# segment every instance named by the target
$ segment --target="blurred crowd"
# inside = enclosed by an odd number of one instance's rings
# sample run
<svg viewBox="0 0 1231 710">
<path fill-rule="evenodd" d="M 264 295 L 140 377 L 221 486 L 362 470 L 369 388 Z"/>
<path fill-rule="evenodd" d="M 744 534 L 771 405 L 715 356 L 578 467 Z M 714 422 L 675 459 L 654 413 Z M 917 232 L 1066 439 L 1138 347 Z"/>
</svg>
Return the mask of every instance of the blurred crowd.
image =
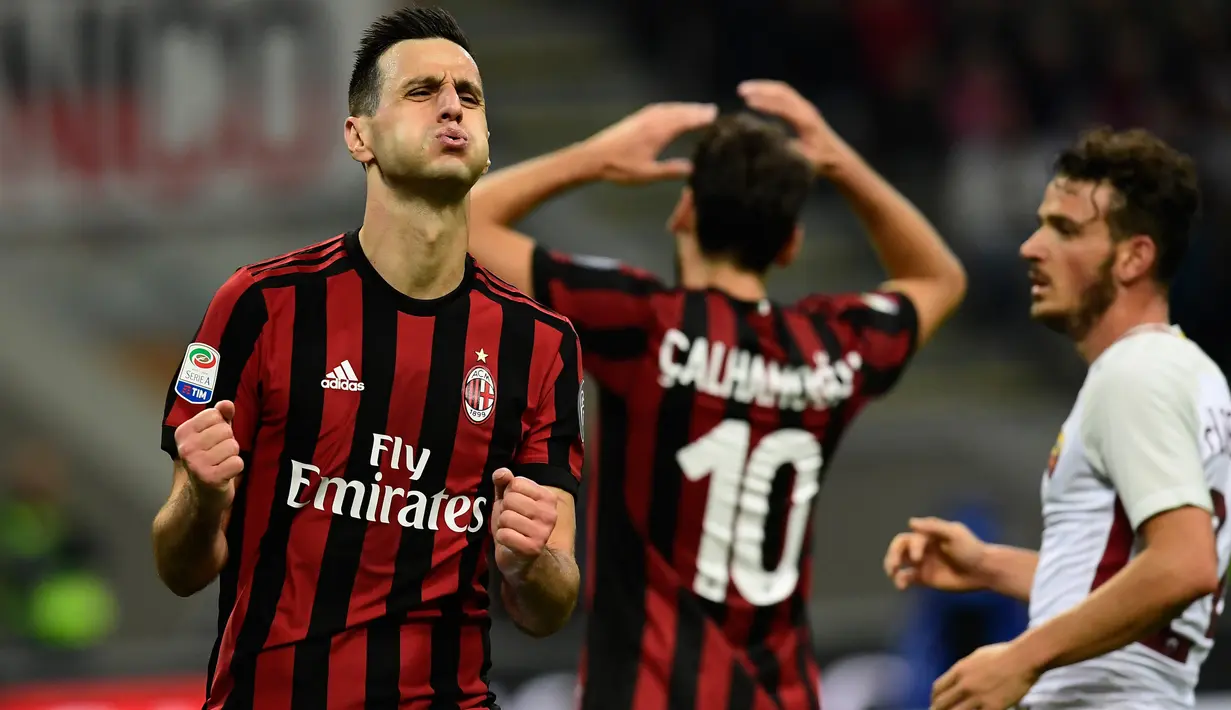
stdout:
<svg viewBox="0 0 1231 710">
<path fill-rule="evenodd" d="M 1147 127 L 1199 158 L 1205 196 L 1204 211 L 1185 281 L 1177 286 L 1177 308 L 1200 330 L 1204 319 L 1222 312 L 1191 315 L 1187 309 L 1231 302 L 1225 287 L 1214 299 L 1207 290 L 1227 281 L 1231 256 L 1226 237 L 1231 222 L 1231 70 L 1231 3 L 1214 0 L 1039 0 L 1032 2 L 1002 0 L 636 0 L 607 3 L 624 18 L 629 37 L 659 75 L 695 97 L 732 101 L 737 81 L 756 76 L 786 79 L 815 99 L 831 122 L 940 223 L 971 269 L 973 298 L 963 310 L 978 323 L 994 325 L 1007 310 L 1023 308 L 1026 296 L 1016 250 L 1034 226 L 1036 208 L 1053 154 L 1083 128 L 1098 124 Z M 1189 287 L 1199 282 L 1200 297 Z"/>
<path fill-rule="evenodd" d="M 18 650 L 27 662 L 56 666 L 69 675 L 83 655 L 108 637 L 117 620 L 116 601 L 107 579 L 101 575 L 101 551 L 88 530 L 76 518 L 66 497 L 65 461 L 48 440 L 23 437 L 7 440 L 6 456 L 0 463 L 0 650 Z M 0 665 L 0 683 L 16 679 L 9 673 L 26 671 L 5 663 Z"/>
</svg>

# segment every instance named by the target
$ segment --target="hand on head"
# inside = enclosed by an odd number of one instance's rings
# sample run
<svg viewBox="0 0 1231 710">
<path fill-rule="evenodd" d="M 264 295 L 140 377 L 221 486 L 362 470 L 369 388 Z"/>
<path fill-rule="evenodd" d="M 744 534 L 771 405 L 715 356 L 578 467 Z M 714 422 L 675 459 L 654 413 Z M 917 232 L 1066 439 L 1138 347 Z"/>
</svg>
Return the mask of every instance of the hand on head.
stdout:
<svg viewBox="0 0 1231 710">
<path fill-rule="evenodd" d="M 712 104 L 678 102 L 650 104 L 594 135 L 583 144 L 590 159 L 595 160 L 599 179 L 626 184 L 635 184 L 686 177 L 691 171 L 691 161 L 681 158 L 660 158 L 661 154 L 672 142 L 685 133 L 711 123 L 717 117 L 717 107 Z"/>
<path fill-rule="evenodd" d="M 797 135 L 794 145 L 809 161 L 819 175 L 825 176 L 854 154 L 852 150 L 833 130 L 824 119 L 817 108 L 792 87 L 784 82 L 772 80 L 747 80 L 739 85 L 737 91 L 748 107 L 756 111 L 783 119 L 790 125 Z"/>
</svg>

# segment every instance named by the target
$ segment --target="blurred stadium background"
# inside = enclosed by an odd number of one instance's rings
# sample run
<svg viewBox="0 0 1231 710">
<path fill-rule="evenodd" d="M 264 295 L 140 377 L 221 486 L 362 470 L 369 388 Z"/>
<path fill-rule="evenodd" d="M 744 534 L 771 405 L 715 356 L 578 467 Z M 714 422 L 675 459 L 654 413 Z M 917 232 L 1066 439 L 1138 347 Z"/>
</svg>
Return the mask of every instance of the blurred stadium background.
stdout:
<svg viewBox="0 0 1231 710">
<path fill-rule="evenodd" d="M 948 658 L 1020 625 L 1021 609 L 975 596 L 953 599 L 894 593 L 878 571 L 884 545 L 911 514 L 958 514 L 1000 540 L 1032 546 L 1038 540 L 1038 476 L 1083 372 L 1065 341 L 1031 325 L 1024 317 L 1027 289 L 1016 246 L 1029 233 L 1051 154 L 1079 128 L 1095 122 L 1149 126 L 1193 153 L 1205 173 L 1206 209 L 1192 257 L 1175 294 L 1178 318 L 1207 349 L 1228 364 L 1231 191 L 1231 3 L 1220 1 L 1035 0 L 444 0 L 471 35 L 488 91 L 495 168 L 584 137 L 650 100 L 688 98 L 734 105 L 734 82 L 752 76 L 788 79 L 818 103 L 833 124 L 939 223 L 972 272 L 971 296 L 960 317 L 922 356 L 893 398 L 869 411 L 850 435 L 824 487 L 816 516 L 813 616 L 827 710 L 911 708 Z M 0 0 L 0 707 L 15 710 L 79 707 L 143 710 L 199 707 L 205 663 L 214 635 L 215 593 L 179 600 L 161 587 L 151 565 L 149 522 L 168 491 L 170 466 L 156 443 L 164 388 L 211 294 L 235 267 L 351 228 L 361 216 L 362 183 L 340 140 L 350 53 L 363 27 L 396 0 Z M 574 193 L 532 216 L 528 230 L 555 247 L 617 256 L 669 275 L 671 246 L 662 226 L 679 185 L 631 190 L 600 186 Z M 808 208 L 806 258 L 775 282 L 777 296 L 867 287 L 879 278 L 872 255 L 840 200 L 822 184 Z M 493 674 L 507 708 L 569 709 L 582 621 L 544 642 L 524 638 L 496 613 Z M 1223 621 L 1220 645 L 1205 667 L 1202 700 L 1208 708 L 1231 708 L 1231 625 Z"/>
</svg>

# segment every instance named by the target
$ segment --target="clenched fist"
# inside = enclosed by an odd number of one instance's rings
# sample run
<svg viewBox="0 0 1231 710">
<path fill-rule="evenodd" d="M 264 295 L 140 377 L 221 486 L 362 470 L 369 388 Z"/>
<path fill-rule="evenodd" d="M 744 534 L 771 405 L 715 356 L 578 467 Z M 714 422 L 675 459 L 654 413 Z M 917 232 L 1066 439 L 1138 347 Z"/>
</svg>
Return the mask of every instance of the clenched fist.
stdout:
<svg viewBox="0 0 1231 710">
<path fill-rule="evenodd" d="M 496 561 L 502 575 L 509 579 L 517 579 L 544 551 L 557 521 L 557 497 L 553 491 L 523 477 L 515 477 L 509 469 L 501 468 L 493 473 L 495 488 L 491 527 L 496 546 Z"/>
<path fill-rule="evenodd" d="M 212 407 L 203 410 L 176 428 L 175 437 L 179 457 L 187 470 L 190 482 L 198 493 L 208 496 L 210 500 L 224 507 L 229 506 L 234 497 L 235 479 L 242 473 L 244 466 L 239 447 L 231 425 L 235 412 L 235 404 L 224 399 Z"/>
</svg>

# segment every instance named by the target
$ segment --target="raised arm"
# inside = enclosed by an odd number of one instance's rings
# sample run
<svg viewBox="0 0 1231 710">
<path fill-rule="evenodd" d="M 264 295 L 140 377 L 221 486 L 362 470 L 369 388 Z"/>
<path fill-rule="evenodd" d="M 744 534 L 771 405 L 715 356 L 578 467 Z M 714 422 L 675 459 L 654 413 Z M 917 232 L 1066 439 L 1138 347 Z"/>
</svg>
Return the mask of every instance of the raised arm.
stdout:
<svg viewBox="0 0 1231 710">
<path fill-rule="evenodd" d="M 584 141 L 491 173 L 477 184 L 471 194 L 470 250 L 479 262 L 528 295 L 536 298 L 533 269 L 534 239 L 515 230 L 513 226 L 539 205 L 564 191 L 600 180 L 628 184 L 637 184 L 686 176 L 690 168 L 688 161 L 676 159 L 659 160 L 658 156 L 667 145 L 681 134 L 712 121 L 715 115 L 715 107 L 702 104 L 672 103 L 650 105 Z"/>
<path fill-rule="evenodd" d="M 534 208 L 560 193 L 595 180 L 600 173 L 593 163 L 593 154 L 584 143 L 567 147 L 494 172 L 482 179 L 471 192 L 470 251 L 481 264 L 531 297 L 535 297 L 533 277 L 533 255 L 536 241 L 512 227 Z"/>
<path fill-rule="evenodd" d="M 930 517 L 910 519 L 910 531 L 897 535 L 890 544 L 884 560 L 884 570 L 900 591 L 912 586 L 923 586 L 954 592 L 989 590 L 1023 601 L 1029 600 L 1038 561 L 1038 553 L 1027 549 L 990 543 L 980 540 L 962 523 Z"/>
<path fill-rule="evenodd" d="M 963 267 L 928 220 L 902 195 L 872 168 L 828 126 L 817 109 L 787 84 L 776 81 L 743 81 L 738 91 L 750 108 L 782 118 L 792 125 L 798 135 L 798 147 L 812 162 L 820 176 L 829 180 L 847 200 L 863 224 L 890 280 L 881 289 L 900 292 L 910 298 L 918 313 L 918 344 L 926 343 L 964 298 L 966 287 L 966 276 Z"/>
</svg>

